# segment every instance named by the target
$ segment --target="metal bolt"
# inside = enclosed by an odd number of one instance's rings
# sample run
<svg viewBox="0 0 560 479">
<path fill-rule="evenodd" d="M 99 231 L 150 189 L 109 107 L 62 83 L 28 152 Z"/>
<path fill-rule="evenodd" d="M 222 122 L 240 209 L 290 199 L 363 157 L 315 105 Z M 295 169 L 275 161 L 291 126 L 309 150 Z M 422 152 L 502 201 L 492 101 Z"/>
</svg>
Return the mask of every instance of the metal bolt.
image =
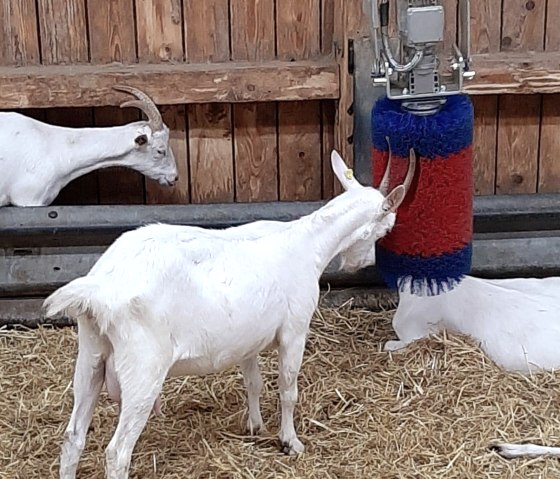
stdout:
<svg viewBox="0 0 560 479">
<path fill-rule="evenodd" d="M 48 217 L 52 219 L 56 219 L 58 217 L 58 213 L 55 211 L 51 211 L 48 213 Z"/>
</svg>

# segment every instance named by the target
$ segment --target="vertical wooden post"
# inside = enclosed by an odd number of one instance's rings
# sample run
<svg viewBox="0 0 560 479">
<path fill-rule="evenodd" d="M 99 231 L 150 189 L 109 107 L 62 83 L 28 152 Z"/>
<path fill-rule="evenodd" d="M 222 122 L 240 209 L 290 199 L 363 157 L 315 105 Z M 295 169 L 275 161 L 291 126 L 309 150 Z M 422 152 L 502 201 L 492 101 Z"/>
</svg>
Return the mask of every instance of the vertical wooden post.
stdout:
<svg viewBox="0 0 560 479">
<path fill-rule="evenodd" d="M 498 95 L 487 96 L 472 96 L 475 114 L 473 149 L 474 191 L 476 195 L 490 195 L 495 193 L 497 150 L 498 107 Z M 476 53 L 498 53 L 500 49 L 501 5 L 501 0 L 488 0 L 471 7 L 471 52 Z M 473 66 L 476 72 L 476 65 Z"/>
<path fill-rule="evenodd" d="M 38 3 L 38 9 L 42 63 L 46 65 L 57 64 L 74 64 L 85 63 L 89 61 L 85 0 L 43 0 Z M 61 191 L 54 204 L 98 204 L 98 189 L 97 172 L 92 172 L 73 181 Z M 91 126 L 93 122 L 93 110 L 89 108 L 76 109 L 66 108 L 64 109 L 50 109 L 46 111 L 46 122 L 67 126 L 80 127 Z"/>
<path fill-rule="evenodd" d="M 151 62 L 180 62 L 184 59 L 181 0 L 136 0 L 137 33 L 138 39 L 138 56 L 140 61 Z M 174 153 L 178 168 L 179 182 L 173 187 L 160 186 L 156 181 L 146 179 L 146 203 L 189 203 L 189 183 L 185 109 L 183 105 L 160 107 L 163 119 L 170 129 L 170 146 Z"/>
<path fill-rule="evenodd" d="M 560 161 L 558 161 L 558 157 L 560 150 L 560 94 L 548 94 L 543 96 L 539 163 L 538 192 L 547 193 L 555 193 L 560 192 Z M 548 0 L 547 9 L 547 23 L 545 45 L 545 51 L 556 52 L 560 51 L 560 30 L 558 27 L 560 23 L 560 0 Z"/>
<path fill-rule="evenodd" d="M 133 0 L 117 0 L 110 2 L 98 2 L 94 0 L 88 0 L 88 19 L 89 31 L 94 33 L 91 38 L 90 51 L 92 63 L 108 63 L 113 62 L 134 63 L 136 59 Z M 100 204 L 124 204 L 128 203 L 139 204 L 144 203 L 144 182 L 141 174 L 132 170 L 123 168 L 113 168 L 98 171 L 99 199 Z M 94 108 L 94 116 L 95 124 L 101 127 L 118 125 L 138 120 L 140 116 L 139 112 L 134 109 L 123 110 L 117 107 Z"/>
<path fill-rule="evenodd" d="M 280 200 L 300 201 L 321 199 L 322 191 L 321 133 L 320 128 L 321 115 L 320 103 L 315 101 L 282 103 L 279 106 L 278 115 Z M 277 50 L 279 59 L 290 60 L 310 58 L 320 53 L 320 7 L 319 0 L 299 0 L 284 4 L 276 10 L 277 22 Z"/>
<path fill-rule="evenodd" d="M 278 199 L 278 158 L 276 128 L 277 110 L 275 103 L 244 103 L 233 105 L 235 161 L 235 200 L 241 202 L 264 201 L 274 201 Z M 274 0 L 232 0 L 230 5 L 232 61 L 256 61 L 273 60 L 275 56 Z"/>
<path fill-rule="evenodd" d="M 191 199 L 193 203 L 209 203 L 230 202 L 234 201 L 234 178 L 231 107 L 229 104 L 188 105 L 187 109 L 189 129 L 190 170 L 191 180 Z M 200 0 L 184 0 L 187 61 L 192 62 L 213 62 L 228 61 L 230 57 L 228 10 L 228 0 L 205 0 L 203 9 L 200 8 Z"/>
<path fill-rule="evenodd" d="M 501 194 L 528 193 L 535 193 L 537 189 L 537 175 L 539 148 L 539 137 L 541 106 L 541 95 L 504 95 L 500 97 L 499 112 L 498 140 L 497 175 L 496 191 Z M 522 0 L 511 0 L 504 4 L 502 32 L 501 45 L 502 51 L 512 51 L 543 50 L 544 45 L 545 15 L 545 3 Z"/>
<path fill-rule="evenodd" d="M 36 6 L 34 0 L 3 0 L 0 9 L 0 64 L 5 65 L 20 65 L 37 64 L 40 60 L 38 34 L 36 20 Z"/>
</svg>

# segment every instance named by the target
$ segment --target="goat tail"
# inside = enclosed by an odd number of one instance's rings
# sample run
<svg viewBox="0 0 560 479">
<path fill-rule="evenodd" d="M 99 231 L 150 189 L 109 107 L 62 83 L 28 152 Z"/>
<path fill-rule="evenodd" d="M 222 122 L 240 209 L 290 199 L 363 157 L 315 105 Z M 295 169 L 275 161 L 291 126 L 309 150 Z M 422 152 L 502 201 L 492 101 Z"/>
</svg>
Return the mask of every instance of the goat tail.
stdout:
<svg viewBox="0 0 560 479">
<path fill-rule="evenodd" d="M 54 316 L 61 315 L 74 319 L 77 319 L 84 316 L 91 317 L 98 319 L 104 318 L 108 309 L 106 304 L 99 300 L 99 283 L 89 276 L 85 276 L 72 281 L 57 290 L 53 293 L 44 301 L 43 306 L 46 310 L 46 317 L 50 318 Z"/>
</svg>

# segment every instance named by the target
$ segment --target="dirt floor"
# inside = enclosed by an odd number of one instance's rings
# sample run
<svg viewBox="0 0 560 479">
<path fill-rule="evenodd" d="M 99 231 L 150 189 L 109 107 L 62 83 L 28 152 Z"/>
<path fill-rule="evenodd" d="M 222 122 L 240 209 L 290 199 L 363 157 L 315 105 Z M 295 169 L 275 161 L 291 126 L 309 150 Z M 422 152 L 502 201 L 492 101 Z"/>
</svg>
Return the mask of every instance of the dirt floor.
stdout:
<svg viewBox="0 0 560 479">
<path fill-rule="evenodd" d="M 163 399 L 164 417 L 151 417 L 134 452 L 130 478 L 396 478 L 527 478 L 560 479 L 560 459 L 504 460 L 487 447 L 498 440 L 529 440 L 549 444 L 560 443 L 560 373 L 544 373 L 528 377 L 504 373 L 464 338 L 442 336 L 421 341 L 399 354 L 380 352 L 383 342 L 393 337 L 390 322 L 392 311 L 377 313 L 347 307 L 322 309 L 315 316 L 299 381 L 300 395 L 295 424 L 307 451 L 299 458 L 281 455 L 276 438 L 279 417 L 276 390 L 276 354 L 266 354 L 261 363 L 266 384 L 262 402 L 263 414 L 269 433 L 259 438 L 244 436 L 245 407 L 241 376 L 237 370 L 203 378 L 185 378 L 166 381 Z M 26 331 L 0 331 L 0 478 L 57 478 L 60 441 L 72 406 L 71 379 L 76 351 L 76 334 L 72 328 L 58 329 L 44 328 Z M 92 479 L 103 478 L 103 453 L 116 423 L 116 410 L 103 395 L 95 415 L 77 477 Z"/>
</svg>

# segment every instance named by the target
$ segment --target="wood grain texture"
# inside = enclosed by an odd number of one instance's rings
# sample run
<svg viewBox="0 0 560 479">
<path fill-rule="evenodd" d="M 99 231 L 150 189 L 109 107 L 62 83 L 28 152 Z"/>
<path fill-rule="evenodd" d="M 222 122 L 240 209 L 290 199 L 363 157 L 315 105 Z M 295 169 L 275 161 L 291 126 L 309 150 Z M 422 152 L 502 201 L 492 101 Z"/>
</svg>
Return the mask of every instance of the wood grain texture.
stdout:
<svg viewBox="0 0 560 479">
<path fill-rule="evenodd" d="M 546 2 L 543 0 L 509 0 L 503 3 L 502 22 L 501 50 L 506 52 L 525 51 L 542 51 L 544 46 L 544 37 Z"/>
<path fill-rule="evenodd" d="M 279 199 L 285 201 L 319 200 L 322 194 L 321 121 L 320 102 L 295 102 L 294 103 L 280 104 L 278 108 L 278 133 L 279 177 Z M 307 59 L 320 54 L 320 0 L 298 0 L 276 9 L 277 41 L 277 56 L 285 60 Z"/>
<path fill-rule="evenodd" d="M 319 0 L 299 0 L 282 3 L 276 10 L 277 42 L 277 50 L 278 58 L 291 61 L 312 58 L 320 53 L 320 4 Z"/>
<path fill-rule="evenodd" d="M 230 0 L 231 34 L 231 50 L 232 60 L 253 61 L 267 61 L 275 58 L 275 37 L 274 0 Z"/>
<path fill-rule="evenodd" d="M 457 40 L 457 0 L 443 0 L 442 4 L 444 8 L 445 19 L 444 32 L 444 52 L 449 56 L 453 50 L 453 46 Z"/>
<path fill-rule="evenodd" d="M 87 6 L 89 31 L 90 31 L 90 47 L 91 61 L 95 63 L 109 63 L 113 62 L 130 63 L 136 63 L 136 42 L 134 25 L 135 21 L 134 14 L 134 0 L 114 0 L 108 1 L 88 0 Z"/>
<path fill-rule="evenodd" d="M 232 202 L 235 198 L 234 186 L 235 182 L 234 176 L 232 108 L 229 104 L 189 105 L 187 110 L 189 129 L 189 141 L 192 203 Z M 206 0 L 202 10 L 198 0 L 184 0 L 186 41 L 186 55 L 189 62 L 224 62 L 230 59 L 229 26 L 228 18 L 229 13 L 227 0 Z"/>
<path fill-rule="evenodd" d="M 2 0 L 0 7 L 0 65 L 18 65 L 37 64 L 40 60 L 38 34 L 36 19 L 37 14 L 36 9 L 35 0 Z"/>
<path fill-rule="evenodd" d="M 99 170 L 98 171 L 99 204 L 140 204 L 144 203 L 144 186 L 143 175 L 133 170 L 125 168 L 117 167 Z M 115 107 L 102 107 L 94 110 L 94 115 L 95 125 L 101 127 L 107 127 L 125 124 L 138 120 L 141 117 L 138 111 L 130 108 L 122 109 Z"/>
<path fill-rule="evenodd" d="M 544 193 L 560 193 L 560 163 L 558 159 L 560 151 L 560 94 L 543 95 L 541 127 L 539 166 L 538 191 Z M 560 52 L 560 0 L 547 0 L 547 25 L 545 43 L 545 50 L 551 54 Z"/>
<path fill-rule="evenodd" d="M 276 128 L 277 116 L 276 103 L 252 103 L 233 106 L 234 131 L 235 191 L 235 200 L 240 202 L 273 201 L 278 199 L 278 157 Z M 232 53 L 232 59 L 238 61 L 266 61 L 274 59 L 275 51 L 274 1 L 270 0 L 232 0 L 230 4 Z"/>
<path fill-rule="evenodd" d="M 547 20 L 545 43 L 545 50 L 551 52 L 560 50 L 560 0 L 547 0 L 547 9 L 546 22 Z"/>
<path fill-rule="evenodd" d="M 181 0 L 136 0 L 137 33 L 138 41 L 138 57 L 141 62 L 165 63 L 164 69 L 170 68 L 169 62 L 183 61 L 184 57 L 183 38 L 183 21 Z M 188 167 L 188 151 L 187 144 L 184 107 L 175 107 L 159 108 L 165 115 L 164 120 L 170 129 L 171 146 L 178 166 L 179 181 L 172 189 L 145 178 L 146 196 L 147 203 L 188 202 L 190 189 L 188 175 L 185 171 Z M 158 98 L 152 87 L 143 89 L 149 94 L 158 105 L 170 103 Z M 160 86 L 173 90 L 173 85 L 163 79 Z"/>
<path fill-rule="evenodd" d="M 182 29 L 182 17 L 181 0 L 136 0 L 137 35 L 138 43 L 138 54 L 140 61 L 150 62 L 173 61 L 182 61 L 184 57 Z"/>
<path fill-rule="evenodd" d="M 189 141 L 191 187 L 191 203 L 209 203 L 232 202 L 234 198 L 231 119 L 230 109 L 218 104 L 210 104 L 208 105 L 189 105 L 188 110 Z"/>
<path fill-rule="evenodd" d="M 190 202 L 190 194 L 189 171 L 186 119 L 186 109 L 184 105 L 175 105 L 173 106 L 162 106 L 160 109 L 164 121 L 170 130 L 170 146 L 175 157 L 178 173 L 178 182 L 172 187 L 165 187 L 150 179 L 146 179 L 146 203 L 169 204 L 185 204 Z"/>
<path fill-rule="evenodd" d="M 326 55 L 333 54 L 334 52 L 335 24 L 335 0 L 321 0 L 321 52 Z"/>
<path fill-rule="evenodd" d="M 98 192 L 98 171 L 93 172 L 75 179 L 62 189 L 60 193 L 53 203 L 55 205 L 72 205 L 95 204 L 99 203 Z M 62 108 L 46 110 L 45 121 L 55 125 L 71 127 L 90 127 L 93 123 L 93 110 L 90 108 Z"/>
<path fill-rule="evenodd" d="M 98 66 L 93 65 L 44 67 L 0 67 L 0 108 L 20 108 L 66 106 L 118 106 L 127 95 L 112 90 L 114 84 L 121 83 L 129 84 L 149 93 L 157 104 L 172 104 L 222 102 L 286 101 L 320 99 L 335 99 L 339 97 L 339 79 L 338 68 L 334 60 L 319 60 L 292 62 L 250 62 L 210 64 L 180 64 L 117 66 L 112 65 Z"/>
<path fill-rule="evenodd" d="M 97 2 L 93 0 L 88 0 L 87 8 L 89 30 L 92 34 L 90 47 L 91 61 L 97 63 L 108 63 L 112 62 L 135 63 L 136 59 L 133 0 L 115 0 L 107 2 Z M 140 204 L 144 202 L 144 181 L 141 174 L 132 170 L 123 168 L 111 168 L 98 171 L 99 199 L 100 204 Z M 128 123 L 139 120 L 142 116 L 138 110 L 128 108 L 122 109 L 115 107 L 103 107 L 94 110 L 94 118 L 96 126 L 107 127 Z"/>
<path fill-rule="evenodd" d="M 275 105 L 266 103 L 251 103 L 251 104 L 234 105 L 235 131 L 235 172 L 236 192 L 235 199 L 239 202 L 274 201 L 278 199 L 277 130 L 276 126 L 277 118 Z"/>
<path fill-rule="evenodd" d="M 560 52 L 530 53 L 519 53 L 476 54 L 472 56 L 476 71 L 474 79 L 465 84 L 465 91 L 471 95 L 488 94 L 499 94 L 508 93 L 515 94 L 556 93 L 560 88 Z"/>
<path fill-rule="evenodd" d="M 471 5 L 471 13 L 470 17 L 471 23 L 471 51 L 474 53 L 490 53 L 499 52 L 501 47 L 501 39 L 500 37 L 502 9 L 501 11 L 502 0 L 484 0 Z"/>
<path fill-rule="evenodd" d="M 501 194 L 535 193 L 537 188 L 537 170 L 538 160 L 540 115 L 541 97 L 536 95 L 502 95 L 499 100 L 498 149 L 496 187 L 496 193 Z"/>
<path fill-rule="evenodd" d="M 321 105 L 322 139 L 322 199 L 329 199 L 333 197 L 334 193 L 334 175 L 332 171 L 330 158 L 332 150 L 334 149 L 334 127 L 336 111 L 335 103 L 331 101 L 323 101 Z"/>
<path fill-rule="evenodd" d="M 497 138 L 497 121 L 498 97 L 494 95 L 490 96 L 473 97 L 474 110 L 475 112 L 474 127 L 473 152 L 474 188 L 475 195 L 491 195 L 495 193 L 496 154 Z"/>
<path fill-rule="evenodd" d="M 187 60 L 191 62 L 215 62 L 228 61 L 230 56 L 228 8 L 228 0 L 204 0 L 203 9 L 200 0 L 183 0 L 185 23 Z"/>
<path fill-rule="evenodd" d="M 88 44 L 86 24 L 86 15 L 85 0 L 40 0 L 38 4 L 41 52 L 42 63 L 46 65 L 57 64 L 76 64 L 88 62 Z"/>
<path fill-rule="evenodd" d="M 279 157 L 280 201 L 307 201 L 321 199 L 322 193 L 321 133 L 319 127 L 321 119 L 320 112 L 320 104 L 316 102 L 295 102 L 281 105 L 279 112 Z"/>
<path fill-rule="evenodd" d="M 560 153 L 560 94 L 543 96 L 540 147 L 540 159 L 539 166 L 538 193 L 556 193 L 560 192 L 560 163 L 559 159 Z"/>
</svg>

